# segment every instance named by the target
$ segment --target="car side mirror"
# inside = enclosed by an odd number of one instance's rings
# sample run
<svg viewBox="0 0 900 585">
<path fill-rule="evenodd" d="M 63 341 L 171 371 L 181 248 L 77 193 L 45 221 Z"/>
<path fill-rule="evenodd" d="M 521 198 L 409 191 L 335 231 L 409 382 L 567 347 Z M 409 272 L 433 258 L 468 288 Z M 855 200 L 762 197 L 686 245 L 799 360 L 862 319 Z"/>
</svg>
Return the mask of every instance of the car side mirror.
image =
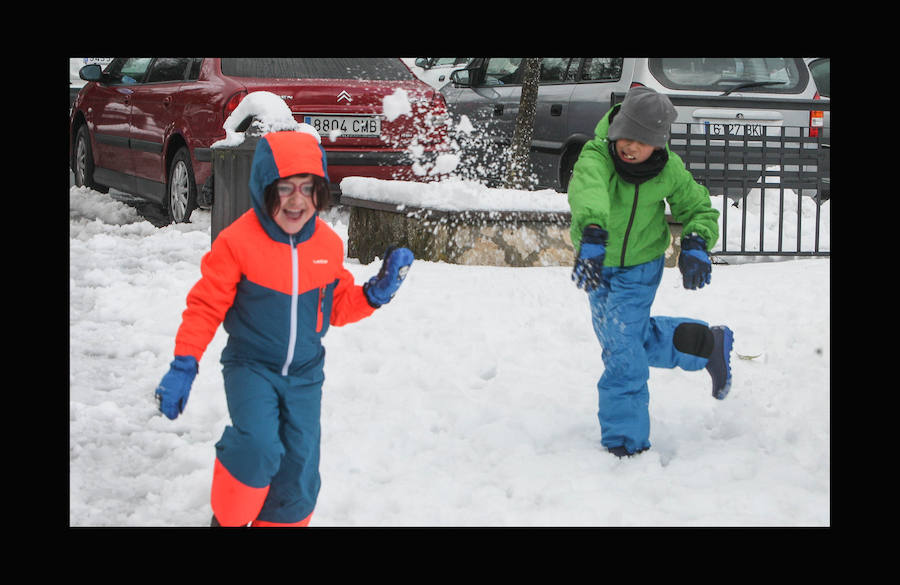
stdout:
<svg viewBox="0 0 900 585">
<path fill-rule="evenodd" d="M 90 64 L 83 67 L 79 70 L 79 76 L 82 80 L 89 81 L 100 81 L 102 77 L 102 70 L 99 64 Z"/>
<path fill-rule="evenodd" d="M 419 67 L 424 69 L 428 69 L 429 67 L 429 59 L 424 57 L 419 57 L 415 59 L 415 65 Z"/>
<path fill-rule="evenodd" d="M 457 87 L 471 87 L 470 77 L 469 69 L 462 69 L 451 72 L 450 77 L 451 82 Z"/>
</svg>

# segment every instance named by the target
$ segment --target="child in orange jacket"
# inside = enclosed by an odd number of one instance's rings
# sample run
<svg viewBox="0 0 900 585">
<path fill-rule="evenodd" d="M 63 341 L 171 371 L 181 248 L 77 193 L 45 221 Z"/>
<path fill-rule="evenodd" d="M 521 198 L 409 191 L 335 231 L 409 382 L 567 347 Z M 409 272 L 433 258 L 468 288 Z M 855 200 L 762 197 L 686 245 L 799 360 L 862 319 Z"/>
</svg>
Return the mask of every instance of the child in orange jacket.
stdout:
<svg viewBox="0 0 900 585">
<path fill-rule="evenodd" d="M 214 526 L 305 526 L 310 521 L 319 490 L 320 411 L 325 351 L 321 342 L 330 325 L 340 326 L 366 318 L 395 295 L 414 258 L 407 248 L 389 248 L 380 272 L 361 287 L 343 265 L 343 244 L 338 235 L 317 215 L 330 204 L 325 153 L 314 135 L 298 131 L 282 131 L 263 135 L 257 145 L 250 174 L 251 208 L 220 233 L 201 262 L 201 278 L 190 291 L 175 342 L 175 358 L 156 391 L 161 411 L 172 420 L 183 411 L 202 355 L 221 323 L 229 336 L 221 357 L 226 396 L 231 422 L 217 444 L 211 498 Z"/>
</svg>

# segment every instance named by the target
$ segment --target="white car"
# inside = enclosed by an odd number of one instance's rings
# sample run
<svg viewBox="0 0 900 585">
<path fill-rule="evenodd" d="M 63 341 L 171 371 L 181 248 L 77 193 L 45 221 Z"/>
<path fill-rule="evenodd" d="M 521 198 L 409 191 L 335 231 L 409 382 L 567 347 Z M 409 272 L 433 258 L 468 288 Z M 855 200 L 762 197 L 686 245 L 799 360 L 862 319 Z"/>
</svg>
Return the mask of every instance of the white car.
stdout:
<svg viewBox="0 0 900 585">
<path fill-rule="evenodd" d="M 415 58 L 403 58 L 402 60 L 409 68 L 415 76 L 435 88 L 439 90 L 450 81 L 450 74 L 454 71 L 465 68 L 472 58 L 449 58 L 417 57 Z"/>
</svg>

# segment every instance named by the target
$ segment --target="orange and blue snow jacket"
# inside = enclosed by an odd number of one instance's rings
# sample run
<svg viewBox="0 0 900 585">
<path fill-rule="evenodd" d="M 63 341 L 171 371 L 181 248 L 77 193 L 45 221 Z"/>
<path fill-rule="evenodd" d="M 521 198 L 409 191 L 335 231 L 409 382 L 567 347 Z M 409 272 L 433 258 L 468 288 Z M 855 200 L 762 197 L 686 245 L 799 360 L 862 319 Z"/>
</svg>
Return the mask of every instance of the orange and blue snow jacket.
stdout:
<svg viewBox="0 0 900 585">
<path fill-rule="evenodd" d="M 252 360 L 263 364 L 283 375 L 299 373 L 309 366 L 321 365 L 324 352 L 321 342 L 330 325 L 342 326 L 369 316 L 376 310 L 368 303 L 361 286 L 355 285 L 353 276 L 343 265 L 343 241 L 317 214 L 296 234 L 286 234 L 265 210 L 263 194 L 266 186 L 279 178 L 304 173 L 327 177 L 324 152 L 312 136 L 301 132 L 288 131 L 267 134 L 260 138 L 251 168 L 250 186 L 252 207 L 219 233 L 208 252 L 201 261 L 201 278 L 190 290 L 175 344 L 175 355 L 191 355 L 199 361 L 221 323 L 229 336 L 221 360 Z M 313 141 L 315 149 L 304 142 Z"/>
</svg>

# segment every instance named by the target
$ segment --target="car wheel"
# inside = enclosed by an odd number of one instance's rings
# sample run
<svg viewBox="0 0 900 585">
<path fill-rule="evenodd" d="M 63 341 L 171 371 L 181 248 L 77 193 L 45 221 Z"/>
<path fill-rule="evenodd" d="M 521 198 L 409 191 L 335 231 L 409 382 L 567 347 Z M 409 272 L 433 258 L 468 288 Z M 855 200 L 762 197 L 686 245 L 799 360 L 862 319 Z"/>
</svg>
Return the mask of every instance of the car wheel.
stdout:
<svg viewBox="0 0 900 585">
<path fill-rule="evenodd" d="M 190 216 L 197 204 L 197 190 L 189 153 L 186 147 L 181 147 L 176 153 L 171 162 L 168 175 L 166 208 L 170 222 L 179 223 L 189 223 Z"/>
<path fill-rule="evenodd" d="M 99 192 L 104 193 L 108 193 L 108 187 L 94 183 L 93 177 L 94 165 L 89 132 L 86 126 L 81 126 L 78 131 L 76 137 L 74 167 L 73 169 L 74 173 L 75 185 L 81 187 L 87 187 Z"/>
</svg>

